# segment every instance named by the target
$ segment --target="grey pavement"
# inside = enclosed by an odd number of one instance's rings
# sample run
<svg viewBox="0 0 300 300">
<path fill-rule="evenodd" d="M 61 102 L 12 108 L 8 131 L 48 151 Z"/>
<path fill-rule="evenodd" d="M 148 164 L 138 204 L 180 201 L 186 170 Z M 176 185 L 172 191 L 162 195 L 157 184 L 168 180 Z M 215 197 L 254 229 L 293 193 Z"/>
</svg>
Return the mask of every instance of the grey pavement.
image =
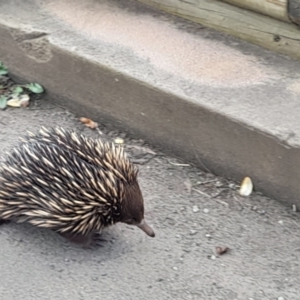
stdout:
<svg viewBox="0 0 300 300">
<path fill-rule="evenodd" d="M 104 233 L 105 241 L 101 247 L 85 250 L 71 244 L 51 232 L 34 228 L 30 226 L 10 223 L 0 226 L 0 268 L 1 272 L 0 293 L 0 300 L 38 300 L 55 299 L 59 300 L 128 299 L 158 299 L 265 300 L 299 300 L 299 281 L 300 223 L 299 214 L 273 200 L 255 193 L 248 198 L 241 198 L 234 183 L 201 171 L 148 146 L 144 141 L 129 139 L 125 133 L 111 131 L 104 127 L 100 127 L 102 139 L 124 138 L 127 151 L 135 161 L 140 163 L 140 182 L 146 204 L 146 218 L 155 229 L 156 238 L 149 238 L 139 229 L 120 224 L 110 228 Z M 35 102 L 27 109 L 8 109 L 0 114 L 0 152 L 8 151 L 27 130 L 34 131 L 41 126 L 50 126 L 59 125 L 95 137 L 99 137 L 99 132 L 87 128 L 78 121 L 78 117 L 54 105 L 51 100 L 43 99 Z M 231 248 L 229 252 L 219 256 L 214 251 L 218 246 Z"/>
<path fill-rule="evenodd" d="M 106 242 L 97 249 L 85 250 L 68 243 L 53 233 L 24 225 L 8 224 L 0 226 L 0 300 L 41 299 L 138 299 L 299 300 L 299 279 L 300 225 L 299 212 L 292 212 L 291 203 L 300 206 L 299 100 L 300 88 L 300 63 L 210 30 L 155 11 L 131 1 L 82 1 L 0 0 L 0 58 L 16 78 L 41 83 L 47 90 L 47 96 L 26 109 L 9 109 L 0 112 L 0 152 L 8 151 L 27 130 L 35 131 L 40 126 L 62 125 L 95 137 L 100 133 L 84 127 L 77 119 L 82 116 L 91 118 L 100 123 L 103 138 L 123 137 L 128 151 L 136 162 L 147 161 L 141 165 L 140 181 L 146 204 L 146 218 L 155 229 L 156 238 L 149 238 L 138 229 L 120 224 L 107 230 L 104 235 Z M 248 198 L 240 198 L 236 184 L 212 173 L 234 178 L 238 182 L 245 176 L 252 177 L 256 189 L 271 195 L 273 199 L 254 193 Z M 231 250 L 220 257 L 214 252 L 217 246 L 227 246 Z M 213 172 L 205 173 L 197 168 L 208 169 Z"/>
</svg>

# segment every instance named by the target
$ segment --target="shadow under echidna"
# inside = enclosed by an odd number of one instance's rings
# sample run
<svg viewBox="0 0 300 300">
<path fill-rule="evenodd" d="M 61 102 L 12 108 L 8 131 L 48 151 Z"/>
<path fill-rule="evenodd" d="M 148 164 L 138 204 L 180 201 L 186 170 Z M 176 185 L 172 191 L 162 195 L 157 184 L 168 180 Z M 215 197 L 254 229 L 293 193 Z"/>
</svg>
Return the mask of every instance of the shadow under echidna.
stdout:
<svg viewBox="0 0 300 300">
<path fill-rule="evenodd" d="M 137 180 L 138 170 L 127 157 L 122 147 L 115 147 L 113 143 L 104 143 L 97 139 L 92 139 L 60 127 L 47 129 L 42 127 L 37 134 L 28 133 L 22 140 L 4 159 L 0 166 L 0 224 L 5 221 L 13 221 L 19 223 L 27 222 L 35 226 L 50 229 L 60 234 L 69 240 L 88 248 L 99 241 L 99 235 L 105 227 L 121 222 L 137 226 L 150 236 L 154 238 L 155 234 L 144 218 L 144 200 Z"/>
</svg>

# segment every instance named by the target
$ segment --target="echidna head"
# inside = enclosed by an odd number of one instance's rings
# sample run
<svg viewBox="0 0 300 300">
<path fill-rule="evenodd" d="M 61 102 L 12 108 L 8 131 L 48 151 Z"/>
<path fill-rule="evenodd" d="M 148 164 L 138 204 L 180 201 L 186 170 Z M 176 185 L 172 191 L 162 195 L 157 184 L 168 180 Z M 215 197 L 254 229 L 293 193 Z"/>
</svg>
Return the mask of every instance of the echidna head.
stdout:
<svg viewBox="0 0 300 300">
<path fill-rule="evenodd" d="M 135 225 L 145 232 L 148 236 L 153 237 L 155 236 L 153 229 L 147 224 L 144 218 L 144 202 L 142 194 L 140 189 L 138 183 L 133 184 L 127 185 L 126 184 L 124 197 L 122 202 L 121 215 L 121 222 L 131 225 Z"/>
</svg>

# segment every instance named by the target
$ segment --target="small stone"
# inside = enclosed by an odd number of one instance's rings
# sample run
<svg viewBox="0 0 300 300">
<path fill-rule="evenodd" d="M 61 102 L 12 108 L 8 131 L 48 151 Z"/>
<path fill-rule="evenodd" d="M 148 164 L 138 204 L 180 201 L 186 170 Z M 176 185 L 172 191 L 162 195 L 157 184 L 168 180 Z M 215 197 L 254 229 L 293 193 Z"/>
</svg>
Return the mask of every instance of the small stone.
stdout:
<svg viewBox="0 0 300 300">
<path fill-rule="evenodd" d="M 284 300 L 284 297 L 278 297 L 278 300 Z"/>
<path fill-rule="evenodd" d="M 252 206 L 252 208 L 250 208 L 254 211 L 257 211 L 258 207 L 256 206 Z"/>
<path fill-rule="evenodd" d="M 122 138 L 118 137 L 114 140 L 114 143 L 119 144 L 124 144 L 124 140 Z"/>
<path fill-rule="evenodd" d="M 297 211 L 297 207 L 294 203 L 292 206 L 293 213 L 294 212 L 296 212 Z"/>
<path fill-rule="evenodd" d="M 209 234 L 204 235 L 208 238 L 210 238 L 212 236 Z"/>
<path fill-rule="evenodd" d="M 176 267 L 171 268 L 176 271 L 179 269 Z"/>
<path fill-rule="evenodd" d="M 283 221 L 281 220 L 280 220 L 277 222 L 281 225 L 283 225 Z"/>
<path fill-rule="evenodd" d="M 217 259 L 216 258 L 216 256 L 212 255 L 211 258 L 213 260 Z"/>
<path fill-rule="evenodd" d="M 194 205 L 196 206 L 193 206 L 193 209 L 192 209 L 194 213 L 197 213 L 199 210 L 198 206 Z"/>
<path fill-rule="evenodd" d="M 202 211 L 205 213 L 209 213 L 209 209 L 206 209 L 206 208 Z"/>
<path fill-rule="evenodd" d="M 230 183 L 229 186 L 229 188 L 234 189 L 236 189 L 236 185 L 234 183 Z"/>
<path fill-rule="evenodd" d="M 260 212 L 259 210 L 259 214 L 263 215 L 267 212 L 265 210 L 261 210 Z"/>
<path fill-rule="evenodd" d="M 190 230 L 190 234 L 193 235 L 194 235 L 198 232 L 195 230 Z"/>
</svg>

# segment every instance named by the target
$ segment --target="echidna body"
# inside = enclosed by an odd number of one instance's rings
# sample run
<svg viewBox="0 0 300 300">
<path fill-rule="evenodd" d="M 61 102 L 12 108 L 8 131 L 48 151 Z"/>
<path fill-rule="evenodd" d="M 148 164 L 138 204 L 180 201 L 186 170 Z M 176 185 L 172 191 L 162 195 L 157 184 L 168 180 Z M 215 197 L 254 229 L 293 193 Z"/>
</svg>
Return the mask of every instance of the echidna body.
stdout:
<svg viewBox="0 0 300 300">
<path fill-rule="evenodd" d="M 70 240 L 89 246 L 93 239 L 94 234 L 101 233 L 102 229 L 118 222 L 122 222 L 137 226 L 153 238 L 155 234 L 149 225 L 144 221 L 144 203 L 141 191 L 137 180 L 138 170 L 126 156 L 122 147 L 115 147 L 113 143 L 102 143 L 100 139 L 95 140 L 58 127 L 49 129 L 43 128 L 36 134 L 29 133 L 18 146 L 11 151 L 0 166 L 0 220 L 11 220 L 19 223 L 27 222 L 38 227 L 48 228 L 61 234 Z"/>
</svg>

